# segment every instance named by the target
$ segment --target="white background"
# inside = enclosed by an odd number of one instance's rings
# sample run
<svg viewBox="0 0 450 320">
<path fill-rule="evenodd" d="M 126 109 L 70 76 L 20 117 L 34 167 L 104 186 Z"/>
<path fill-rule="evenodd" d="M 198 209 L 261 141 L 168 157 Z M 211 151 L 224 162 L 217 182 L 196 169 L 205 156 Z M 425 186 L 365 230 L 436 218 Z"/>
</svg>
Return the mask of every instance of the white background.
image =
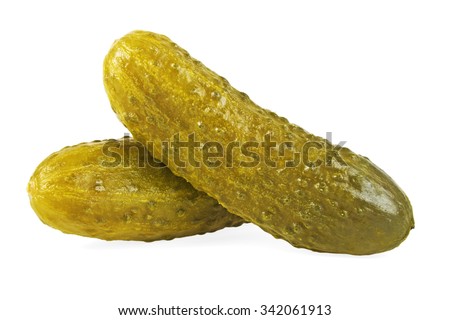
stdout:
<svg viewBox="0 0 450 320">
<path fill-rule="evenodd" d="M 448 317 L 449 256 L 449 153 L 446 109 L 450 108 L 450 9 L 447 1 L 227 1 L 2 1 L 0 5 L 1 189 L 1 222 L 0 319 L 119 319 L 117 307 L 224 305 L 258 307 L 262 304 L 331 304 L 333 314 L 327 319 L 443 319 Z M 416 228 L 401 246 L 387 253 L 363 257 L 317 253 L 295 248 L 250 225 L 201 236 L 152 243 L 110 242 L 64 234 L 42 224 L 29 206 L 26 185 L 34 169 L 47 155 L 65 146 L 98 139 L 121 137 L 126 131 L 111 110 L 102 84 L 102 61 L 113 41 L 134 29 L 143 29 L 165 34 L 262 106 L 271 109 L 318 136 L 332 130 L 335 142 L 345 140 L 351 149 L 368 157 L 392 176 L 409 196 L 414 208 Z M 247 319 L 263 319 L 255 315 Z"/>
</svg>

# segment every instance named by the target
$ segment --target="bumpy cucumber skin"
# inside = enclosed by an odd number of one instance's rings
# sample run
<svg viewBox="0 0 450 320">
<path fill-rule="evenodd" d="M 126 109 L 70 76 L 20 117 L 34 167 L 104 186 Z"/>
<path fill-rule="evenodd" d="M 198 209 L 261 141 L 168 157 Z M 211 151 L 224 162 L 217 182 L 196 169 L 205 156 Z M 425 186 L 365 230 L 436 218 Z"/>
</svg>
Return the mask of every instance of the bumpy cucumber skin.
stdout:
<svg viewBox="0 0 450 320">
<path fill-rule="evenodd" d="M 344 253 L 359 255 L 383 252 L 398 246 L 407 236 L 414 225 L 412 208 L 407 197 L 391 178 L 368 159 L 343 148 L 339 154 L 347 165 L 335 161 L 329 166 L 310 167 L 303 164 L 287 169 L 269 167 L 262 162 L 257 167 L 245 168 L 239 165 L 240 157 L 235 157 L 231 168 L 224 165 L 214 168 L 190 166 L 180 167 L 169 157 L 167 165 L 175 174 L 183 177 L 198 189 L 217 199 L 228 211 L 256 224 L 277 238 L 282 238 L 295 246 L 323 252 Z M 195 132 L 197 142 L 218 141 L 224 146 L 231 141 L 262 141 L 265 134 L 270 133 L 274 142 L 290 141 L 294 143 L 293 151 L 300 152 L 306 143 L 315 142 L 326 144 L 325 140 L 310 133 L 252 102 L 247 95 L 233 88 L 224 78 L 217 75 L 164 36 L 144 31 L 135 31 L 115 42 L 104 60 L 104 82 L 113 110 L 137 140 L 143 143 L 153 142 L 153 155 L 160 160 L 163 156 L 162 141 L 170 141 L 175 133 L 179 133 L 181 141 L 187 141 L 189 134 Z M 324 150 L 314 150 L 317 157 L 324 159 Z M 187 152 L 180 152 L 180 159 L 187 161 Z M 201 149 L 196 149 L 195 158 L 201 159 Z M 264 156 L 259 148 L 259 157 Z"/>
<path fill-rule="evenodd" d="M 194 188 L 183 179 L 172 174 L 167 167 L 151 167 L 144 162 L 149 154 L 141 145 L 129 138 L 124 139 L 97 141 L 67 147 L 49 156 L 38 166 L 29 182 L 28 191 L 32 207 L 42 222 L 66 233 L 109 240 L 140 240 L 145 241 L 164 240 L 216 231 L 225 227 L 242 225 L 243 221 L 240 217 L 230 214 L 212 198 Z M 116 160 L 102 151 L 106 142 L 115 154 L 122 156 L 130 150 L 130 157 L 119 165 L 110 166 Z"/>
</svg>

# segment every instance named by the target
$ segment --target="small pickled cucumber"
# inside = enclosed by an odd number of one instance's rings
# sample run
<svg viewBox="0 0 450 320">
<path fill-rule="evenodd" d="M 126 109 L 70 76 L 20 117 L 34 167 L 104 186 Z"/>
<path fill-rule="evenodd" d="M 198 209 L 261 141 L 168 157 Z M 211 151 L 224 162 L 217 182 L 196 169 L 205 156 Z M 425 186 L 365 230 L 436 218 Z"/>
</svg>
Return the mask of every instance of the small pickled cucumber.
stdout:
<svg viewBox="0 0 450 320">
<path fill-rule="evenodd" d="M 67 233 L 109 240 L 133 240 L 152 241 L 212 232 L 230 226 L 237 226 L 243 223 L 242 219 L 229 213 L 215 200 L 204 193 L 196 190 L 185 180 L 172 174 L 168 168 L 156 162 L 142 145 L 129 138 L 118 140 L 95 141 L 65 148 L 49 156 L 36 169 L 28 184 L 28 191 L 32 207 L 43 223 Z"/>
<path fill-rule="evenodd" d="M 296 246 L 318 251 L 355 254 L 370 254 L 388 250 L 400 245 L 414 225 L 412 208 L 407 197 L 389 176 L 367 159 L 345 148 L 337 148 L 322 138 L 313 135 L 271 112 L 258 106 L 245 94 L 235 89 L 223 78 L 213 72 L 165 36 L 149 32 L 135 31 L 116 41 L 104 60 L 104 84 L 113 109 L 124 124 L 138 141 L 150 145 L 153 156 L 164 161 L 173 172 L 189 181 L 193 186 L 218 200 L 228 211 L 256 224 L 277 238 L 281 238 Z M 182 148 L 167 157 L 167 146 L 188 141 L 195 135 L 190 148 Z M 210 162 L 200 160 L 208 153 L 216 156 Z M 271 149 L 267 155 L 267 144 L 274 144 L 285 148 Z M 297 154 L 304 158 L 308 161 L 295 161 Z M 282 85 L 282 80 L 267 79 Z M 205 151 L 205 146 L 214 148 Z M 262 65 L 261 75 L 265 76 Z M 237 153 L 234 157 L 225 157 Z"/>
</svg>

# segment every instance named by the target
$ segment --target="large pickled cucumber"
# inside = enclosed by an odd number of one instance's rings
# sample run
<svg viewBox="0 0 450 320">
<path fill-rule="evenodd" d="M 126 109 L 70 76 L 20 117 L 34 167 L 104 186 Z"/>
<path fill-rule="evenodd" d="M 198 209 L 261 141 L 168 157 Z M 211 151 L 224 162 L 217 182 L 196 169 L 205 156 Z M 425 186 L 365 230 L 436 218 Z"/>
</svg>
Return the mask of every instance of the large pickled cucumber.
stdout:
<svg viewBox="0 0 450 320">
<path fill-rule="evenodd" d="M 242 219 L 229 213 L 213 199 L 202 192 L 196 190 L 183 179 L 172 174 L 169 169 L 155 162 L 141 144 L 128 139 L 96 141 L 65 148 L 52 154 L 39 165 L 30 180 L 28 190 L 32 207 L 44 223 L 63 232 L 108 240 L 138 240 L 149 241 L 174 238 L 210 232 L 229 226 L 237 226 L 243 223 Z"/>
<path fill-rule="evenodd" d="M 277 238 L 281 238 L 298 247 L 327 252 L 358 254 L 370 254 L 389 250 L 399 245 L 407 236 L 414 224 L 411 206 L 406 196 L 390 177 L 366 158 L 358 155 L 346 148 L 338 149 L 324 139 L 313 135 L 271 112 L 261 108 L 251 101 L 247 95 L 233 88 L 227 81 L 210 70 L 165 36 L 143 31 L 135 31 L 116 41 L 104 60 L 104 83 L 113 109 L 137 140 L 148 145 L 155 157 L 163 160 L 174 173 L 186 179 L 196 188 L 215 198 L 228 210 L 256 224 Z M 216 156 L 205 161 L 205 154 Z"/>
</svg>

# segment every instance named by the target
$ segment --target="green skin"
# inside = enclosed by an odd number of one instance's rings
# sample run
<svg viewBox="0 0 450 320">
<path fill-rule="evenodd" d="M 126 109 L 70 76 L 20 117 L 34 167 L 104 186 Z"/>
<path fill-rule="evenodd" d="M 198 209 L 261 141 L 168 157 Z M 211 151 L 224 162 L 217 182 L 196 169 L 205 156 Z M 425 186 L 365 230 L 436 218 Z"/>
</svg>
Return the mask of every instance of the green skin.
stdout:
<svg viewBox="0 0 450 320">
<path fill-rule="evenodd" d="M 324 139 L 313 135 L 271 112 L 258 106 L 243 93 L 235 89 L 224 79 L 206 67 L 164 36 L 144 31 L 135 31 L 115 42 L 104 60 L 104 84 L 113 109 L 124 124 L 138 141 L 147 145 L 155 157 L 164 160 L 173 173 L 186 179 L 197 189 L 205 192 L 219 201 L 228 211 L 256 224 L 277 238 L 283 239 L 295 246 L 323 252 L 344 253 L 360 255 L 377 253 L 392 249 L 403 241 L 414 226 L 412 208 L 406 196 L 390 177 L 366 158 L 356 154 L 345 148 L 335 150 L 336 156 L 328 159 L 327 150 L 334 148 Z M 202 162 L 200 166 L 188 161 L 189 157 L 201 160 L 204 152 L 201 147 L 189 151 L 185 149 L 166 157 L 162 147 L 164 141 L 173 141 L 176 133 L 181 141 L 188 141 L 188 136 L 195 132 L 195 140 L 203 143 L 215 141 L 225 148 L 231 142 L 262 142 L 267 134 L 271 135 L 271 140 L 279 144 L 288 140 L 293 144 L 284 154 L 278 149 L 272 150 L 271 159 L 275 159 L 275 167 L 262 161 L 251 167 L 242 166 L 242 162 L 251 159 L 266 159 L 264 148 L 253 148 L 252 158 L 243 154 L 236 155 L 229 163 L 213 167 Z M 307 161 L 288 168 L 284 165 L 296 153 L 300 154 L 308 149 L 308 156 L 317 164 L 312 167 Z M 177 159 L 188 164 L 182 167 Z M 306 148 L 312 145 L 316 148 Z"/>
<path fill-rule="evenodd" d="M 160 164 L 155 167 L 149 165 L 152 158 L 142 145 L 131 139 L 115 140 L 96 141 L 65 148 L 52 154 L 39 165 L 30 180 L 28 189 L 31 205 L 43 223 L 67 233 L 109 240 L 140 240 L 145 241 L 164 240 L 216 231 L 225 227 L 242 225 L 243 219 L 228 213 L 216 200 L 195 189 L 183 179 L 172 174 L 168 168 Z"/>
</svg>

